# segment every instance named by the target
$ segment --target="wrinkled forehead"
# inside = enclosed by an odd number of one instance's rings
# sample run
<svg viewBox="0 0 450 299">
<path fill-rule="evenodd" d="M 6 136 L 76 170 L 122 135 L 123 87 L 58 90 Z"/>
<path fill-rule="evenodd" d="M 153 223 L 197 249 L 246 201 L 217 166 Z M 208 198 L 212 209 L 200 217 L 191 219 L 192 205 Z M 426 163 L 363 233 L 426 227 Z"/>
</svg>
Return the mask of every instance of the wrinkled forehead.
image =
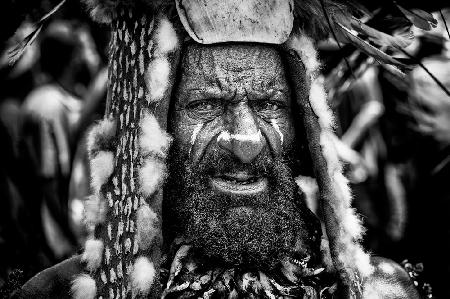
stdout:
<svg viewBox="0 0 450 299">
<path fill-rule="evenodd" d="M 202 82 L 223 84 L 232 83 L 243 83 L 261 87 L 286 85 L 286 76 L 282 56 L 279 50 L 274 46 L 259 44 L 225 44 L 209 45 L 193 44 L 186 45 L 182 60 L 182 79 L 183 83 L 187 83 L 198 84 Z"/>
</svg>

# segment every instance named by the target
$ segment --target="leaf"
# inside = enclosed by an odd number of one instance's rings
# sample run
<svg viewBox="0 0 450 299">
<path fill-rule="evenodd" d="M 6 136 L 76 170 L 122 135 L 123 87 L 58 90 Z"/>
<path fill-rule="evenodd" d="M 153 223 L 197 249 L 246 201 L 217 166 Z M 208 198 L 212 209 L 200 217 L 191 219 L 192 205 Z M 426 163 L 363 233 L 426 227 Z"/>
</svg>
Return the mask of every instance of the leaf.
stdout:
<svg viewBox="0 0 450 299">
<path fill-rule="evenodd" d="M 437 26 L 437 20 L 429 13 L 419 9 L 412 11 L 408 9 L 406 9 L 394 2 L 397 7 L 411 23 L 415 26 L 421 29 L 428 31 Z"/>
<path fill-rule="evenodd" d="M 341 24 L 336 22 L 337 28 L 344 34 L 348 41 L 354 45 L 362 51 L 369 55 L 378 61 L 383 63 L 390 64 L 403 67 L 404 65 L 387 54 L 373 46 L 366 41 L 360 38 L 354 33 L 350 30 Z"/>
<path fill-rule="evenodd" d="M 413 41 L 414 37 L 411 31 L 400 32 L 396 34 L 392 35 L 385 33 L 368 26 L 357 19 L 353 19 L 351 23 L 353 29 L 354 29 L 358 32 L 368 36 L 370 40 L 379 46 L 384 47 L 395 48 L 393 49 L 400 48 L 404 48 L 410 45 Z"/>
</svg>

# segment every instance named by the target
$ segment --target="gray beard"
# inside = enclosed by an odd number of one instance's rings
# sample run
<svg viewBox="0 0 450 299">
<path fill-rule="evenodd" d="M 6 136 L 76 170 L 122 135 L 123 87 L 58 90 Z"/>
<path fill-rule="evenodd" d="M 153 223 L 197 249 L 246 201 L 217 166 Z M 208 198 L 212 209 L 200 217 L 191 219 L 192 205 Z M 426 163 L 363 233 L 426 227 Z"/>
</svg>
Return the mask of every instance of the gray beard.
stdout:
<svg viewBox="0 0 450 299">
<path fill-rule="evenodd" d="M 275 269 L 283 257 L 290 256 L 300 260 L 307 256 L 314 262 L 320 261 L 320 225 L 318 219 L 306 206 L 304 199 L 295 182 L 288 167 L 280 160 L 269 158 L 262 158 L 249 166 L 254 171 L 264 171 L 270 185 L 268 193 L 256 196 L 241 196 L 237 197 L 215 193 L 208 185 L 208 176 L 212 166 L 233 169 L 240 166 L 230 157 L 223 153 L 214 152 L 203 159 L 200 165 L 190 165 L 185 158 L 177 155 L 175 150 L 170 163 L 170 174 L 165 195 L 164 217 L 166 227 L 165 231 L 175 232 L 168 240 L 181 236 L 189 240 L 193 247 L 208 260 L 214 264 L 232 266 L 246 266 L 256 269 Z M 245 207 L 241 207 L 243 202 L 247 203 Z"/>
</svg>

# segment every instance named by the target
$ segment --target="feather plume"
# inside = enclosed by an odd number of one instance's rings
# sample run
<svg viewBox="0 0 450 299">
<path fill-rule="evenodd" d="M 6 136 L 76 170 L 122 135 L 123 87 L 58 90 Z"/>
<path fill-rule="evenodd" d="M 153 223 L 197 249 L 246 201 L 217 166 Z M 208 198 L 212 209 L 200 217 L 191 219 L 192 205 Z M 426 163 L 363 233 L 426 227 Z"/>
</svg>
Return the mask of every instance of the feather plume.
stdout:
<svg viewBox="0 0 450 299">
<path fill-rule="evenodd" d="M 296 19 L 297 26 L 309 36 L 319 39 L 328 37 L 332 28 L 330 28 L 327 22 L 327 17 L 324 13 L 324 9 L 322 7 L 321 0 L 294 0 L 294 15 Z M 356 4 L 356 2 L 343 0 L 337 1 L 323 0 L 323 4 L 328 16 L 333 22 L 337 21 L 349 27 L 351 19 L 354 14 L 359 15 L 363 15 L 366 13 L 362 6 Z"/>
<path fill-rule="evenodd" d="M 355 45 L 362 51 L 371 56 L 378 61 L 381 62 L 398 66 L 405 66 L 401 62 L 395 59 L 390 56 L 359 37 L 352 31 L 343 25 L 339 23 L 337 23 L 339 29 L 351 43 Z"/>
<path fill-rule="evenodd" d="M 421 29 L 428 31 L 437 26 L 437 20 L 429 13 L 419 9 L 417 9 L 413 11 L 405 8 L 399 5 L 395 2 L 394 2 L 396 6 L 409 21 L 415 26 Z"/>
<path fill-rule="evenodd" d="M 447 23 L 446 19 L 443 12 L 441 11 L 443 10 L 439 10 L 439 13 L 441 17 L 442 21 L 444 25 L 449 38 L 450 40 L 450 33 Z"/>
<path fill-rule="evenodd" d="M 414 38 L 412 31 L 400 31 L 396 32 L 392 35 L 383 32 L 375 29 L 363 23 L 355 18 L 352 19 L 351 25 L 354 30 L 367 36 L 369 40 L 382 47 L 395 48 L 404 48 L 410 45 Z"/>
<path fill-rule="evenodd" d="M 11 65 L 18 61 L 22 56 L 28 47 L 30 45 L 34 42 L 44 26 L 46 25 L 52 15 L 59 10 L 66 1 L 67 0 L 63 0 L 56 5 L 53 9 L 46 14 L 35 24 L 32 26 L 36 28 L 29 34 L 19 43 L 15 45 L 8 51 L 9 61 Z"/>
</svg>

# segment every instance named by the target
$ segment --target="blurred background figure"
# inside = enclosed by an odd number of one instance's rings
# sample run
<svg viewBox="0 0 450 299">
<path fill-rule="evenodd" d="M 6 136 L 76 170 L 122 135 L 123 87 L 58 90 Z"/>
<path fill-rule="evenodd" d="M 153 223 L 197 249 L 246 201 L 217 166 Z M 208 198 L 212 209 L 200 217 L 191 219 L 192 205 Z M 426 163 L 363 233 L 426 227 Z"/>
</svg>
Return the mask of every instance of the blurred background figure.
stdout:
<svg viewBox="0 0 450 299">
<path fill-rule="evenodd" d="M 35 83 L 34 68 L 38 55 L 37 47 L 34 43 L 14 66 L 8 65 L 8 56 L 5 51 L 0 58 L 0 136 L 1 142 L 0 153 L 0 256 L 5 257 L 0 259 L 0 284 L 3 284 L 8 274 L 11 270 L 29 262 L 27 258 L 30 242 L 26 226 L 26 220 L 22 216 L 24 205 L 22 193 L 23 174 L 20 165 L 19 145 L 21 137 L 21 106 L 26 96 L 32 89 Z M 15 45 L 33 30 L 31 23 L 25 22 L 8 42 L 6 47 Z"/>
<path fill-rule="evenodd" d="M 76 239 L 70 228 L 68 219 L 68 190 L 74 152 L 78 140 L 81 113 L 84 104 L 81 98 L 84 94 L 90 79 L 97 70 L 99 64 L 98 57 L 93 57 L 92 50 L 86 50 L 90 46 L 82 37 L 82 28 L 76 28 L 68 22 L 59 21 L 51 24 L 43 34 L 40 43 L 39 73 L 41 82 L 27 97 L 23 105 L 23 129 L 22 133 L 25 164 L 30 167 L 29 172 L 34 177 L 30 181 L 36 184 L 28 188 L 33 191 L 33 207 L 30 211 L 35 211 L 31 217 L 36 223 L 35 228 L 44 229 L 35 235 L 41 235 L 40 241 L 46 243 L 42 247 L 48 246 L 54 258 L 61 259 L 72 253 L 77 245 Z"/>
<path fill-rule="evenodd" d="M 408 93 L 409 105 L 406 109 L 411 117 L 411 128 L 417 133 L 416 138 L 418 145 L 404 173 L 408 191 L 407 196 L 410 206 L 409 212 L 411 220 L 406 240 L 405 248 L 417 261 L 420 257 L 429 270 L 430 280 L 439 298 L 450 298 L 450 292 L 445 284 L 450 274 L 450 246 L 448 241 L 450 237 L 450 225 L 448 221 L 450 208 L 450 190 L 448 186 L 450 175 L 450 96 L 443 91 L 422 68 L 417 68 L 410 74 L 411 86 Z M 435 55 L 421 60 L 425 67 L 450 90 L 450 58 L 442 55 Z"/>
<path fill-rule="evenodd" d="M 449 22 L 449 9 L 433 14 L 440 24 L 428 32 L 416 28 L 414 33 L 417 38 L 403 52 L 393 53 L 399 59 L 412 59 L 416 65 L 406 77 L 394 70 L 378 64 L 363 54 L 349 51 L 347 61 L 354 70 L 344 79 L 349 69 L 343 61 L 325 74 L 330 91 L 330 100 L 335 109 L 337 120 L 337 134 L 340 139 L 337 143 L 340 148 L 341 160 L 345 163 L 354 195 L 354 205 L 362 216 L 368 230 L 364 241 L 374 254 L 388 256 L 400 262 L 406 258 L 416 262 L 423 262 L 425 269 L 425 280 L 431 283 L 436 298 L 450 298 L 450 292 L 445 284 L 446 278 L 450 277 L 450 260 L 447 253 L 450 249 L 447 241 L 450 236 L 450 226 L 447 220 L 449 214 L 450 192 L 446 185 L 450 180 L 450 66 L 450 37 L 442 16 Z M 324 47 L 326 56 L 329 52 L 329 44 Z M 348 49 L 340 50 L 345 55 Z"/>
<path fill-rule="evenodd" d="M 105 91 L 107 75 L 104 65 L 104 59 L 98 51 L 87 24 L 79 21 L 57 20 L 48 25 L 35 42 L 12 68 L 8 66 L 8 52 L 4 52 L 1 73 L 2 77 L 0 105 L 0 130 L 2 141 L 0 184 L 1 198 L 0 249 L 3 257 L 0 264 L 0 281 L 3 286 L 10 272 L 19 268 L 22 272 L 22 279 L 26 279 L 43 269 L 77 252 L 85 236 L 82 221 L 82 201 L 91 193 L 88 186 L 89 172 L 86 160 L 85 132 L 91 123 L 102 116 L 106 97 Z M 14 36 L 9 43 L 16 44 L 34 29 L 28 24 Z"/>
</svg>

